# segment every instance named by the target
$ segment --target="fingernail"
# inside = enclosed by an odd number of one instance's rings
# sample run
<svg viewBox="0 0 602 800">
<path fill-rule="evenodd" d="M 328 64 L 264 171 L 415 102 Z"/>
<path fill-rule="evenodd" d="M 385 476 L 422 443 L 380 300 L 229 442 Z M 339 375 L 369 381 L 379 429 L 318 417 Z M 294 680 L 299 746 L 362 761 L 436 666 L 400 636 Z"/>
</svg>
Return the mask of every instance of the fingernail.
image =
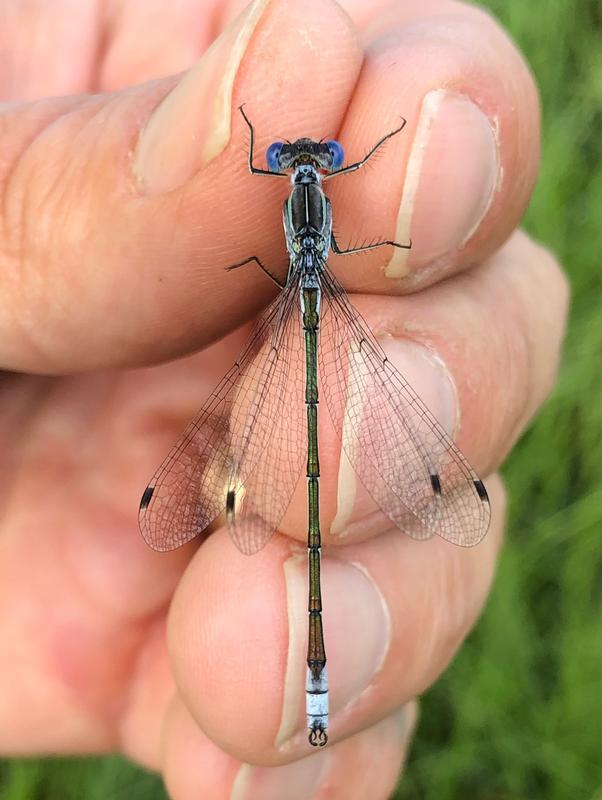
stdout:
<svg viewBox="0 0 602 800">
<path fill-rule="evenodd" d="M 264 768 L 245 764 L 238 771 L 229 800 L 284 800 L 311 800 L 317 793 L 321 786 L 330 757 L 328 747 L 312 753 L 311 757 L 304 758 L 282 766 Z"/>
<path fill-rule="evenodd" d="M 378 339 L 389 360 L 401 374 L 448 434 L 452 437 L 458 425 L 458 409 L 456 388 L 451 376 L 441 358 L 429 348 L 412 341 L 390 336 Z M 344 450 L 339 462 L 337 494 L 337 511 L 330 528 L 331 534 L 353 538 L 359 535 L 365 539 L 367 525 L 373 535 L 391 527 L 387 517 L 375 509 L 374 501 L 360 483 Z M 398 455 L 400 468 L 404 465 L 404 454 L 400 451 Z M 367 416 L 365 425 L 370 422 Z M 356 446 L 361 447 L 359 439 Z"/>
<path fill-rule="evenodd" d="M 491 121 L 468 97 L 443 90 L 433 90 L 424 96 L 406 171 L 405 184 L 397 221 L 396 241 L 406 241 L 411 238 L 414 246 L 412 251 L 396 250 L 385 272 L 390 277 L 402 277 L 416 266 L 428 264 L 461 248 L 471 237 L 487 213 L 499 182 L 500 172 L 497 136 Z"/>
<path fill-rule="evenodd" d="M 407 749 L 417 725 L 419 713 L 418 701 L 414 699 L 410 701 L 400 710 L 398 718 L 403 747 Z"/>
<path fill-rule="evenodd" d="M 159 194 L 170 191 L 182 185 L 220 153 L 230 140 L 232 93 L 234 80 L 252 34 L 270 0 L 254 0 L 222 33 L 194 66 L 183 75 L 177 84 L 153 113 L 140 135 L 133 161 L 134 172 L 147 194 Z"/>
<path fill-rule="evenodd" d="M 391 627 L 390 616 L 386 601 L 367 570 L 360 565 L 325 557 L 321 567 L 322 593 L 324 602 L 323 623 L 330 684 L 330 720 L 336 722 L 336 712 L 352 703 L 367 689 L 382 666 L 390 645 Z M 305 698 L 305 664 L 307 645 L 307 558 L 298 556 L 287 560 L 284 570 L 287 590 L 287 601 L 289 616 L 289 642 L 281 724 L 276 741 L 277 746 L 283 747 L 306 737 L 304 708 Z"/>
</svg>

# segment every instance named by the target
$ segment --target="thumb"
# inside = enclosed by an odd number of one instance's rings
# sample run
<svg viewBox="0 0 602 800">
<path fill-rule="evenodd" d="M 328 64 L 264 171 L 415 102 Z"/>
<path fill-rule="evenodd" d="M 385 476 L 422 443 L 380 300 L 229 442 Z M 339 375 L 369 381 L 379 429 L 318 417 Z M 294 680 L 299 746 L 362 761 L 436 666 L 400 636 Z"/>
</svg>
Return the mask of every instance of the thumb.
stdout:
<svg viewBox="0 0 602 800">
<path fill-rule="evenodd" d="M 1 147 L 0 174 L 0 368 L 41 373 L 60 373 L 92 368 L 143 364 L 182 354 L 218 338 L 260 310 L 274 288 L 252 268 L 228 274 L 223 268 L 256 253 L 277 271 L 285 266 L 278 208 L 283 196 L 279 181 L 260 193 L 246 168 L 245 139 L 248 130 L 234 108 L 243 102 L 255 127 L 258 161 L 266 144 L 281 134 L 334 135 L 341 121 L 361 65 L 361 50 L 349 19 L 333 0 L 307 0 L 301 5 L 284 0 L 255 0 L 219 37 L 196 65 L 186 73 L 105 95 L 52 98 L 26 105 L 5 107 L 0 114 Z"/>
</svg>

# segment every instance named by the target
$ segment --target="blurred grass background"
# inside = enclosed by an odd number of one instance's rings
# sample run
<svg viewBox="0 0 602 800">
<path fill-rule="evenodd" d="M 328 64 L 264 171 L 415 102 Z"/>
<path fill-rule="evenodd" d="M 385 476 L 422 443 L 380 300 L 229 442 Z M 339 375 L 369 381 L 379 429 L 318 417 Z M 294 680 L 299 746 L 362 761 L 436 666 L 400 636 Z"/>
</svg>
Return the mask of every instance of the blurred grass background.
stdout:
<svg viewBox="0 0 602 800">
<path fill-rule="evenodd" d="M 404 777 L 394 800 L 602 800 L 602 433 L 602 5 L 596 0 L 488 0 L 481 4 L 492 11 L 509 30 L 529 60 L 541 90 L 544 113 L 542 172 L 524 226 L 557 253 L 567 267 L 573 293 L 571 320 L 560 379 L 552 397 L 503 469 L 510 496 L 508 535 L 495 586 L 482 619 L 448 671 L 423 699 L 421 720 Z M 161 781 L 117 757 L 91 759 L 19 760 L 0 763 L 0 799 L 10 800 L 166 800 Z"/>
</svg>

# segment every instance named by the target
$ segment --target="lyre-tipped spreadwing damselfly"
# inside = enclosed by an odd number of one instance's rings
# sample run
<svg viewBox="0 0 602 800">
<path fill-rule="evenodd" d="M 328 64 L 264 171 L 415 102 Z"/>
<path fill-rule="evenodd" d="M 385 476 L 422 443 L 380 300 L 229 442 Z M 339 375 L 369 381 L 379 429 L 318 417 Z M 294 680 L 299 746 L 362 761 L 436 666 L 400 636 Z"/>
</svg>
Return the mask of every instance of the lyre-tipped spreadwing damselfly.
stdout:
<svg viewBox="0 0 602 800">
<path fill-rule="evenodd" d="M 163 551 L 174 549 L 206 531 L 210 523 L 225 511 L 232 539 L 243 553 L 255 553 L 267 543 L 284 516 L 306 463 L 308 501 L 309 630 L 307 659 L 306 702 L 308 734 L 311 745 L 323 746 L 328 740 L 328 680 L 322 623 L 320 572 L 321 537 L 319 508 L 318 397 L 324 397 L 334 427 L 340 437 L 345 454 L 376 504 L 400 531 L 420 540 L 436 534 L 458 545 L 476 545 L 488 530 L 490 511 L 486 488 L 458 449 L 400 373 L 393 367 L 326 263 L 330 251 L 342 255 L 389 246 L 408 249 L 411 245 L 387 240 L 341 250 L 332 232 L 331 204 L 321 187 L 326 180 L 360 169 L 384 143 L 403 129 L 405 122 L 378 141 L 362 160 L 343 167 L 343 149 L 337 141 L 317 142 L 307 138 L 270 144 L 266 153 L 268 170 L 254 166 L 254 130 L 242 106 L 240 111 L 250 131 L 248 166 L 253 175 L 290 178 L 292 188 L 282 210 L 289 265 L 284 283 L 254 255 L 227 270 L 254 263 L 279 285 L 281 292 L 261 316 L 243 353 L 219 384 L 156 473 L 141 498 L 139 518 L 143 537 L 152 548 Z"/>
</svg>

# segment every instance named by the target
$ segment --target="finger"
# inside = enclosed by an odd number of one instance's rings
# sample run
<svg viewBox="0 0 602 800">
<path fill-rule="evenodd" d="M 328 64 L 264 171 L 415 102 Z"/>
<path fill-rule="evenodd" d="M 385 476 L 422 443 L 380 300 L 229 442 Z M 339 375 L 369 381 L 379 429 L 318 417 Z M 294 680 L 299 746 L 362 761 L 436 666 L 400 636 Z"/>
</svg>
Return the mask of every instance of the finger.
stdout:
<svg viewBox="0 0 602 800">
<path fill-rule="evenodd" d="M 94 70 L 94 59 L 99 50 L 97 42 L 100 32 L 98 6 L 94 3 L 85 1 L 75 4 L 68 0 L 56 0 L 51 5 L 43 0 L 29 0 L 29 2 L 15 2 L 3 5 L 0 29 L 0 50 L 3 55 L 2 71 L 0 75 L 0 97 L 3 102 L 20 102 L 45 96 L 62 95 L 89 90 Z"/>
<path fill-rule="evenodd" d="M 222 749 L 249 763 L 272 764 L 284 763 L 308 753 L 304 713 L 304 685 L 307 632 L 306 559 L 280 536 L 251 560 L 235 551 L 223 530 L 207 541 L 192 561 L 175 596 L 169 623 L 169 645 L 177 684 L 183 701 L 202 730 Z M 360 544 L 325 551 L 321 569 L 331 698 L 329 738 L 331 744 L 375 723 L 424 690 L 444 668 L 478 615 L 491 581 L 503 523 L 504 499 L 499 479 L 489 481 L 494 516 L 490 533 L 478 548 L 456 548 L 438 538 L 420 543 L 394 531 Z"/>
<path fill-rule="evenodd" d="M 174 0 L 167 4 L 161 0 L 147 0 L 143 3 L 126 0 L 112 9 L 106 9 L 108 19 L 103 21 L 111 34 L 105 49 L 99 71 L 99 81 L 103 91 L 112 91 L 146 81 L 158 79 L 188 69 L 210 45 L 216 29 L 221 30 L 224 26 L 219 21 L 227 14 L 231 21 L 232 17 L 228 12 L 230 3 L 219 3 L 214 0 Z M 245 5 L 241 3 L 240 12 Z"/>
<path fill-rule="evenodd" d="M 99 5 L 91 0 L 83 0 L 75 5 L 69 0 L 56 0 L 51 4 L 38 0 L 25 3 L 15 2 L 5 7 L 0 28 L 0 47 L 4 56 L 0 85 L 0 96 L 4 101 L 21 102 L 49 96 L 91 91 L 114 91 L 124 87 L 174 74 L 190 67 L 210 45 L 215 28 L 226 27 L 215 23 L 217 19 L 226 17 L 231 21 L 235 15 L 231 3 L 225 3 L 216 8 L 213 0 L 173 0 L 168 6 L 160 0 L 148 0 L 143 4 L 130 1 Z M 236 1 L 236 13 L 240 12 L 245 5 Z"/>
<path fill-rule="evenodd" d="M 209 800 L 259 798 L 263 800 L 306 800 L 327 791 L 329 800 L 381 800 L 385 800 L 391 796 L 416 723 L 418 705 L 413 701 L 381 722 L 346 740 L 285 765 L 276 767 L 256 767 L 240 762 L 222 751 L 202 733 L 184 706 L 178 702 L 173 703 L 165 728 L 164 771 L 167 787 L 173 800 L 189 800 L 200 797 Z"/>
<path fill-rule="evenodd" d="M 343 242 L 393 238 L 399 242 L 413 242 L 411 251 L 386 248 L 351 264 L 342 257 L 333 261 L 347 287 L 357 291 L 404 292 L 432 283 L 482 260 L 508 237 L 525 211 L 535 180 L 539 157 L 539 105 L 534 81 L 519 51 L 490 15 L 474 6 L 449 0 L 382 2 L 370 7 L 348 0 L 350 11 L 364 27 L 365 56 L 362 70 L 339 137 L 352 143 L 351 161 L 385 133 L 382 122 L 389 119 L 389 130 L 402 115 L 408 123 L 379 156 L 373 167 L 329 183 L 339 237 Z"/>
<path fill-rule="evenodd" d="M 8 495 L 0 491 L 0 526 L 3 534 L 0 552 L 0 635 L 4 644 L 0 657 L 0 683 L 11 687 L 0 704 L 0 749 L 7 753 L 87 752 L 113 749 L 134 718 L 138 723 L 136 758 L 149 760 L 153 745 L 148 733 L 173 692 L 165 657 L 164 634 L 166 610 L 192 550 L 185 548 L 163 557 L 146 547 L 135 530 L 135 500 L 141 476 L 131 476 L 144 453 L 145 433 L 137 427 L 136 390 L 145 376 L 81 376 L 61 381 L 4 375 L 1 384 L 3 466 L 7 466 Z M 15 426 L 15 435 L 7 439 L 4 421 Z M 8 466 L 4 464 L 8 445 Z"/>
<path fill-rule="evenodd" d="M 342 742 L 311 754 L 297 761 L 278 767 L 255 767 L 240 762 L 222 751 L 200 731 L 197 724 L 183 705 L 177 700 L 172 706 L 165 725 L 163 770 L 167 787 L 173 800 L 186 800 L 199 797 L 214 800 L 235 796 L 239 799 L 260 797 L 264 800 L 286 798 L 292 800 L 316 797 L 328 787 L 328 797 L 332 800 L 363 800 L 368 796 L 374 800 L 390 798 L 416 724 L 417 704 L 414 700 L 381 722 Z"/>
<path fill-rule="evenodd" d="M 0 232 L 0 295 L 0 366 L 11 369 L 52 372 L 161 359 L 197 347 L 224 334 L 258 311 L 272 290 L 267 280 L 250 269 L 231 274 L 223 268 L 256 252 L 278 258 L 283 254 L 279 207 L 282 197 L 268 179 L 262 191 L 247 172 L 243 143 L 249 132 L 235 109 L 244 100 L 258 131 L 258 153 L 262 151 L 269 135 L 322 134 L 337 129 L 360 68 L 361 50 L 348 18 L 334 2 L 315 0 L 304 6 L 282 0 L 255 0 L 213 45 L 202 60 L 183 76 L 161 80 L 111 95 L 51 100 L 3 109 L 3 158 L 0 175 L 3 198 Z M 280 101 L 284 92 L 291 104 L 285 109 Z"/>
<path fill-rule="evenodd" d="M 362 800 L 368 796 L 376 800 L 389 798 L 394 788 L 415 724 L 417 714 L 415 701 L 382 722 L 351 738 L 287 765 L 276 767 L 256 767 L 240 763 L 220 750 L 200 732 L 193 719 L 182 705 L 174 704 L 166 728 L 166 752 L 164 769 L 167 787 L 173 800 L 185 800 L 201 796 L 210 800 L 235 796 L 239 799 L 260 797 L 264 800 L 286 798 L 292 800 L 318 796 L 318 792 L 327 790 L 329 799 Z"/>
<path fill-rule="evenodd" d="M 568 305 L 568 284 L 554 257 L 524 234 L 516 233 L 507 244 L 477 269 L 409 297 L 354 297 L 355 304 L 379 339 L 391 363 L 400 371 L 448 434 L 452 436 L 478 473 L 485 476 L 497 469 L 551 389 L 556 376 Z M 323 537 L 326 544 L 371 536 L 390 526 L 385 516 L 374 514 L 374 502 L 356 478 L 346 458 L 341 457 L 341 443 L 323 401 L 318 415 L 320 450 L 320 508 Z M 306 487 L 302 481 L 297 485 L 292 502 L 279 529 L 296 538 L 305 540 L 307 511 Z M 397 453 L 400 465 L 404 464 L 403 453 Z"/>
</svg>

